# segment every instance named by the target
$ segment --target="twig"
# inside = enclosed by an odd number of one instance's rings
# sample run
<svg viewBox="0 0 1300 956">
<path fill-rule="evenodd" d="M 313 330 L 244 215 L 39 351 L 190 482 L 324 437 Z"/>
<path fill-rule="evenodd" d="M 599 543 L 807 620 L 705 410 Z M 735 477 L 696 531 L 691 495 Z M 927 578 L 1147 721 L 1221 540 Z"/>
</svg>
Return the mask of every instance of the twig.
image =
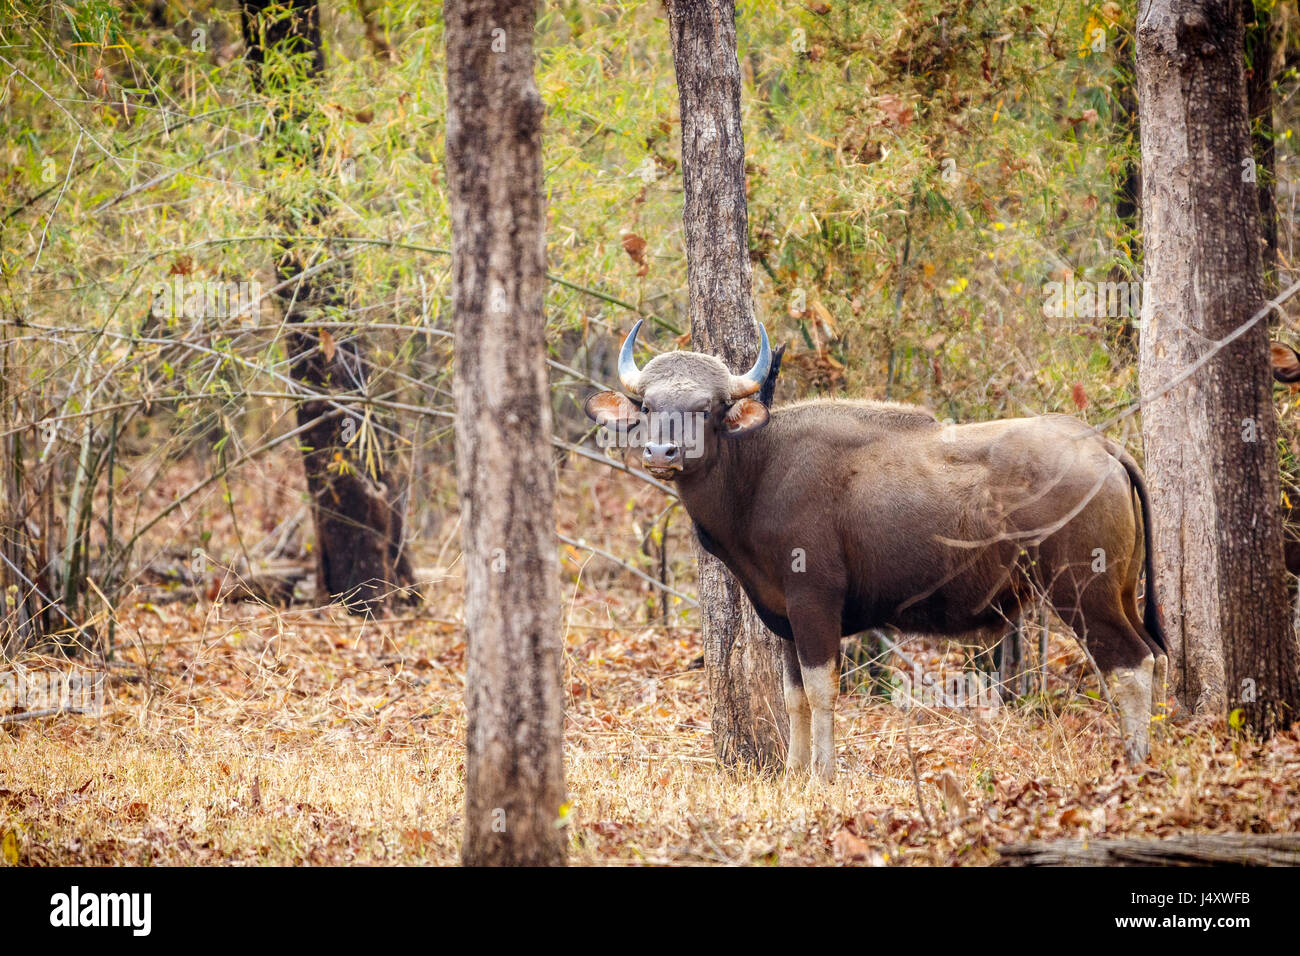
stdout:
<svg viewBox="0 0 1300 956">
<path fill-rule="evenodd" d="M 61 103 L 58 99 L 50 94 L 34 80 L 13 63 L 1 55 L 0 62 L 10 67 L 16 73 L 24 78 L 61 111 L 83 135 L 93 143 L 107 159 L 111 160 L 118 168 L 119 172 L 126 173 L 120 160 L 93 136 Z"/>
<path fill-rule="evenodd" d="M 612 553 L 578 540 L 573 539 L 556 531 L 556 537 L 564 543 L 593 552 L 617 564 L 649 583 L 653 586 L 679 598 L 690 607 L 699 608 L 698 602 L 687 595 L 655 579 Z"/>
<path fill-rule="evenodd" d="M 915 671 L 920 671 L 919 665 L 904 652 L 902 650 L 900 646 L 886 635 L 883 630 L 878 630 L 878 635 L 889 651 L 900 658 L 910 667 Z"/>
<path fill-rule="evenodd" d="M 915 789 L 915 793 L 921 815 L 928 829 L 933 830 L 933 825 L 927 812 L 922 790 L 917 760 L 911 744 L 911 718 L 905 725 L 905 743 L 911 767 L 913 784 Z"/>
<path fill-rule="evenodd" d="M 33 719 L 70 714 L 84 714 L 88 712 L 84 709 L 78 708 L 57 708 L 6 715 L 0 715 L 0 725 L 18 722 Z"/>
<path fill-rule="evenodd" d="M 1150 394 L 1140 398 L 1118 413 L 1095 426 L 1094 430 L 1099 434 L 1104 430 L 1133 415 L 1145 405 L 1167 394 L 1202 368 L 1217 354 L 1288 300 L 1300 292 L 1300 279 L 1266 303 L 1248 319 L 1222 338 L 1216 341 L 1201 357 Z"/>
<path fill-rule="evenodd" d="M 211 152 L 206 152 L 198 158 L 189 163 L 179 167 L 167 169 L 150 179 L 132 186 L 115 196 L 105 200 L 89 212 L 90 215 L 95 215 L 138 193 L 148 190 L 174 177 L 187 170 L 248 144 L 258 142 L 257 137 L 252 137 Z M 229 182 L 226 180 L 219 180 L 224 184 Z"/>
<path fill-rule="evenodd" d="M 47 218 L 43 230 L 33 266 L 33 270 L 39 267 L 39 263 L 50 226 L 72 177 L 73 167 L 83 139 L 83 135 L 79 134 L 78 139 L 75 145 L 69 165 L 68 172 L 65 176 L 62 187 Z"/>
<path fill-rule="evenodd" d="M 259 235 L 223 237 L 199 241 L 190 245 L 194 247 L 248 241 L 314 241 L 363 244 L 391 248 L 404 249 L 434 255 L 448 256 L 452 254 L 450 249 L 400 241 L 369 237 L 340 236 L 280 235 Z M 546 279 L 557 284 L 627 310 L 644 317 L 677 336 L 684 334 L 683 330 L 654 313 L 648 312 L 631 303 L 595 289 L 576 283 L 549 272 Z"/>
</svg>

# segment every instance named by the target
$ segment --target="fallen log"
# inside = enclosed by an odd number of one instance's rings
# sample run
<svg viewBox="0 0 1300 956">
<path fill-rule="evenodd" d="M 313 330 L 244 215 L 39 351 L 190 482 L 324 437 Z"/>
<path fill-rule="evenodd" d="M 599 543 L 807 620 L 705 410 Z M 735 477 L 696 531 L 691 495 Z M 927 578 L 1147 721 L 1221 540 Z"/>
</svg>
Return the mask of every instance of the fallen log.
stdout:
<svg viewBox="0 0 1300 956">
<path fill-rule="evenodd" d="M 1300 834 L 1266 834 L 1232 833 L 1228 834 L 1192 834 L 1160 839 L 1081 840 L 1035 841 L 999 847 L 1000 866 L 1119 866 L 1300 865 Z"/>
</svg>

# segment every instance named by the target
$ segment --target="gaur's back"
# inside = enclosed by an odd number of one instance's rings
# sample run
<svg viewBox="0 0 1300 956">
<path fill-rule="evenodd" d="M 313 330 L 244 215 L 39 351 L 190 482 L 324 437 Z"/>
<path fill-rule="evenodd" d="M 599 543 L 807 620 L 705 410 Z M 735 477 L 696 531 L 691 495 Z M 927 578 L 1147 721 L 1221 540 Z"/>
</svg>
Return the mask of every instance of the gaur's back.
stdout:
<svg viewBox="0 0 1300 956">
<path fill-rule="evenodd" d="M 869 440 L 883 432 L 937 427 L 941 424 L 932 413 L 920 407 L 887 402 L 859 400 L 813 399 L 773 409 L 770 428 L 784 435 L 801 435 L 810 438 L 823 437 L 846 437 L 856 431 L 860 432 L 863 440 Z"/>
</svg>

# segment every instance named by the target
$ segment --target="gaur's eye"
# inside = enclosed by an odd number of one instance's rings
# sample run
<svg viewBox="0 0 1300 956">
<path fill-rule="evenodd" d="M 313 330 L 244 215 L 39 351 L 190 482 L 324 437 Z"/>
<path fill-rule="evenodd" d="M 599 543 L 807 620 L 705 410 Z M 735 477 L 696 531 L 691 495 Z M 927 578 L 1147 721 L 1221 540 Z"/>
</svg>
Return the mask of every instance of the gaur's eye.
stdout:
<svg viewBox="0 0 1300 956">
<path fill-rule="evenodd" d="M 702 420 L 707 421 L 709 418 L 709 411 L 705 410 L 702 414 Z"/>
<path fill-rule="evenodd" d="M 648 414 L 649 410 L 648 405 L 643 404 L 640 410 L 642 414 Z"/>
</svg>

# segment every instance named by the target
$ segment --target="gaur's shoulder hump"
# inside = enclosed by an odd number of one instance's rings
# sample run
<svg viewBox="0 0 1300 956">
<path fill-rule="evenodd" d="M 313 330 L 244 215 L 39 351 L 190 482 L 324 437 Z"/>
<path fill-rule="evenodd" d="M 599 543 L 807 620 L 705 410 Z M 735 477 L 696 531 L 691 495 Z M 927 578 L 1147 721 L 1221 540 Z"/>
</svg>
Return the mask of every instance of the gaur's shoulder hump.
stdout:
<svg viewBox="0 0 1300 956">
<path fill-rule="evenodd" d="M 776 408 L 772 414 L 776 417 L 809 421 L 830 421 L 851 417 L 864 422 L 897 428 L 933 426 L 939 423 L 933 412 L 919 406 L 890 402 L 855 399 L 814 398 Z"/>
</svg>

